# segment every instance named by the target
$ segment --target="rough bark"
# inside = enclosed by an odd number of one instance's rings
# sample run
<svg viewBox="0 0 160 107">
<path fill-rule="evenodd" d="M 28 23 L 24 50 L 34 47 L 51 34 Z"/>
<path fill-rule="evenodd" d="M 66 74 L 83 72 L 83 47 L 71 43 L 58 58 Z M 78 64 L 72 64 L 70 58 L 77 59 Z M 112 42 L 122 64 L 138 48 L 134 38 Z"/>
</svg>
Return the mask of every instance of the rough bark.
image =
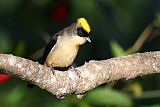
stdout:
<svg viewBox="0 0 160 107">
<path fill-rule="evenodd" d="M 77 95 L 79 95 L 94 88 L 99 85 L 105 83 L 112 81 L 121 79 L 125 79 L 127 80 L 139 76 L 157 73 L 160 73 L 160 52 L 159 51 L 155 52 L 137 53 L 131 55 L 113 58 L 110 59 L 97 61 L 93 60 L 86 62 L 83 66 L 75 68 L 78 70 L 78 74 L 75 72 L 71 70 L 65 71 L 59 71 L 55 70 L 55 74 L 53 76 L 51 69 L 36 62 L 9 54 L 0 54 L 0 69 L 2 69 L 5 73 L 15 75 L 22 79 L 22 80 L 26 80 L 31 82 L 41 88 L 46 90 L 59 98 L 63 97 L 68 94 L 73 93 Z"/>
</svg>

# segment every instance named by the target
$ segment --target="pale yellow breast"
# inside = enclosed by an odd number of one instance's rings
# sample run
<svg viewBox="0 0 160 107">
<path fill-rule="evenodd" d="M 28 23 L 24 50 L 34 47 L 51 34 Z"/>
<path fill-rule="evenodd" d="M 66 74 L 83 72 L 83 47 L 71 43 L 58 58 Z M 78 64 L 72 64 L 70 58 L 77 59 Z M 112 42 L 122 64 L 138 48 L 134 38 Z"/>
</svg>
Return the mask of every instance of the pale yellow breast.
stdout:
<svg viewBox="0 0 160 107">
<path fill-rule="evenodd" d="M 77 54 L 79 46 L 79 43 L 77 43 L 77 41 L 78 39 L 73 38 L 69 38 L 59 37 L 57 42 L 54 48 L 54 50 L 53 48 L 49 54 L 46 59 L 45 64 L 48 66 L 52 65 L 54 67 L 66 67 L 72 64 Z M 83 42 L 83 40 L 80 41 L 81 42 Z"/>
</svg>

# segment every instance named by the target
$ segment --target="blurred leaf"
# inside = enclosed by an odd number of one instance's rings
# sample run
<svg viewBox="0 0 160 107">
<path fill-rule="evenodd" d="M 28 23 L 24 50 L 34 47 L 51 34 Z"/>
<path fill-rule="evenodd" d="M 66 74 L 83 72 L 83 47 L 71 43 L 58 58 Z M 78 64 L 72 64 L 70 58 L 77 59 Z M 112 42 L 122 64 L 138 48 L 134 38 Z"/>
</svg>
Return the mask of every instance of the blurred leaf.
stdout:
<svg viewBox="0 0 160 107">
<path fill-rule="evenodd" d="M 154 25 L 159 28 L 160 28 L 160 13 L 158 13 L 156 19 L 154 21 Z"/>
<path fill-rule="evenodd" d="M 51 0 L 32 0 L 32 2 L 36 5 L 40 6 L 44 6 L 48 4 Z"/>
<path fill-rule="evenodd" d="M 14 55 L 21 56 L 23 56 L 24 55 L 26 51 L 25 52 L 26 48 L 26 45 L 24 41 L 20 41 L 17 45 L 14 51 Z"/>
<path fill-rule="evenodd" d="M 107 105 L 125 107 L 131 107 L 132 104 L 131 99 L 130 97 L 124 94 L 117 91 L 113 90 L 109 88 L 99 88 L 97 89 L 96 89 L 92 91 L 87 94 L 86 99 L 90 102 L 97 105 Z"/>
<path fill-rule="evenodd" d="M 80 2 L 77 0 L 72 0 L 72 2 L 71 2 L 74 7 L 74 10 L 72 11 L 75 11 L 75 14 L 80 15 L 78 14 L 84 15 L 84 13 L 86 17 L 87 13 L 93 12 L 94 11 L 95 12 L 96 10 L 95 9 L 96 7 L 95 6 L 96 2 L 93 0 L 81 0 L 81 2 Z M 93 14 L 95 13 L 92 13 L 92 15 Z"/>
<path fill-rule="evenodd" d="M 127 54 L 123 48 L 115 41 L 111 41 L 110 44 L 112 55 L 117 57 L 118 56 L 123 56 L 127 55 Z"/>
<path fill-rule="evenodd" d="M 59 102 L 61 101 L 57 102 L 54 102 L 53 106 L 51 103 L 49 106 L 46 107 L 70 107 L 64 102 Z"/>
<path fill-rule="evenodd" d="M 90 107 L 89 102 L 84 99 L 85 98 L 79 99 L 74 95 L 70 95 L 64 100 L 64 104 L 65 103 L 69 105 L 72 105 L 82 107 Z"/>
<path fill-rule="evenodd" d="M 0 0 L 0 13 L 8 13 L 6 12 L 12 11 L 17 8 L 20 4 L 22 0 Z"/>
<path fill-rule="evenodd" d="M 125 52 L 127 55 L 135 53 L 133 49 L 132 51 L 132 48 L 128 48 Z"/>
<path fill-rule="evenodd" d="M 66 97 L 63 101 L 65 103 L 69 105 L 77 105 L 83 101 L 79 99 L 76 99 L 78 98 L 74 95 L 70 95 Z"/>
<path fill-rule="evenodd" d="M 140 106 L 143 107 L 160 107 L 160 105 L 151 105 L 149 106 Z"/>
<path fill-rule="evenodd" d="M 132 91 L 135 96 L 139 96 L 142 95 L 143 90 L 141 84 L 137 82 L 129 86 L 129 90 Z"/>
<path fill-rule="evenodd" d="M 139 99 L 143 99 L 156 98 L 160 98 L 160 90 L 154 90 L 150 91 L 142 91 L 144 92 L 140 95 L 142 96 L 137 96 L 134 98 Z"/>
<path fill-rule="evenodd" d="M 79 102 L 79 107 L 91 107 L 91 105 L 90 105 L 86 102 L 81 102 L 80 104 Z"/>
<path fill-rule="evenodd" d="M 22 101 L 22 100 L 26 93 L 25 89 L 19 85 L 20 86 L 15 87 L 14 89 L 9 92 L 8 93 L 4 101 L 6 101 L 6 105 L 11 106 L 12 104 L 12 107 Z"/>
<path fill-rule="evenodd" d="M 0 49 L 4 52 L 9 52 L 10 51 L 12 47 L 12 43 L 9 36 L 10 36 L 9 32 L 5 31 L 7 30 L 1 29 L 0 30 Z"/>
</svg>

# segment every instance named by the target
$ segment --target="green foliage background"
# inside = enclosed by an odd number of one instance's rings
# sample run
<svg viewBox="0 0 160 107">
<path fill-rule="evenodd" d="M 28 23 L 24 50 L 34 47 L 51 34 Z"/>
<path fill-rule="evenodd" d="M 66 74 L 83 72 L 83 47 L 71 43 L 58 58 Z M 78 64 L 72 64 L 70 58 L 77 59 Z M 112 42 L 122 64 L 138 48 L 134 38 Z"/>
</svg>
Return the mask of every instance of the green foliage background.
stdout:
<svg viewBox="0 0 160 107">
<path fill-rule="evenodd" d="M 154 25 L 158 30 L 160 26 L 160 0 L 89 0 L 27 0 L 0 0 L 0 50 L 5 53 L 9 53 L 34 60 L 42 56 L 42 51 L 35 52 L 46 45 L 46 40 L 52 35 L 63 28 L 69 25 L 79 17 L 86 17 L 90 24 L 92 29 L 91 35 L 92 43 L 81 46 L 80 50 L 75 62 L 75 65 L 80 66 L 86 61 L 88 61 L 92 59 L 97 60 L 105 59 L 117 56 L 132 54 L 128 50 L 130 49 L 148 24 L 154 21 Z M 0 107 L 68 107 L 72 106 L 81 107 L 160 107 L 160 74 L 156 74 L 137 78 L 132 80 L 122 80 L 102 85 L 89 92 L 87 92 L 84 98 L 79 100 L 75 96 L 71 95 L 63 100 L 59 100 L 54 96 L 44 90 L 40 89 L 37 87 L 30 89 L 26 87 L 27 82 L 23 81 L 16 77 L 13 77 L 3 84 L 0 84 Z M 160 50 L 160 35 L 151 35 L 145 42 L 139 51 L 140 52 Z M 55 12 L 57 7 L 62 4 L 65 6 L 65 10 L 61 17 L 64 17 L 58 21 L 53 17 L 59 14 Z"/>
</svg>

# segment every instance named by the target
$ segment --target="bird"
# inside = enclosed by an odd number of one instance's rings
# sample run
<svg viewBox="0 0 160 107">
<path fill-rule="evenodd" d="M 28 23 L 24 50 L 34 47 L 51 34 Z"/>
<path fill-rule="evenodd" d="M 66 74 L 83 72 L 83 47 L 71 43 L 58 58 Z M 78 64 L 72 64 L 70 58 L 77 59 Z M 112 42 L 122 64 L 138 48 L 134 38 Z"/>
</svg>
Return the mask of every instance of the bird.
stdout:
<svg viewBox="0 0 160 107">
<path fill-rule="evenodd" d="M 71 65 L 75 59 L 77 55 L 80 45 L 82 45 L 86 43 L 87 41 L 90 42 L 91 42 L 91 38 L 90 40 L 89 36 L 91 30 L 90 26 L 87 21 L 84 17 L 83 17 L 76 19 L 76 22 L 75 22 L 69 26 L 63 29 L 57 33 L 51 36 L 51 37 L 44 50 L 42 58 L 39 62 L 39 63 L 51 68 L 53 75 L 55 71 L 53 70 L 66 70 L 70 69 L 76 72 L 78 71 Z M 36 86 L 29 82 L 27 85 L 28 88 L 34 88 L 32 87 Z M 78 73 L 77 73 L 78 75 L 80 74 Z"/>
<path fill-rule="evenodd" d="M 90 42 L 91 42 L 91 38 L 90 40 L 89 35 L 91 31 L 90 24 L 89 26 L 87 19 L 83 17 L 79 17 L 74 23 L 67 27 L 63 29 L 57 33 L 52 36 L 51 37 L 49 41 L 44 50 L 44 51 L 41 63 L 42 64 L 48 67 L 53 68 L 53 70 L 54 72 L 54 69 L 63 70 L 65 70 L 69 68 L 73 68 L 72 64 L 74 61 L 77 55 L 80 45 L 82 45 L 86 43 L 87 41 Z"/>
</svg>

